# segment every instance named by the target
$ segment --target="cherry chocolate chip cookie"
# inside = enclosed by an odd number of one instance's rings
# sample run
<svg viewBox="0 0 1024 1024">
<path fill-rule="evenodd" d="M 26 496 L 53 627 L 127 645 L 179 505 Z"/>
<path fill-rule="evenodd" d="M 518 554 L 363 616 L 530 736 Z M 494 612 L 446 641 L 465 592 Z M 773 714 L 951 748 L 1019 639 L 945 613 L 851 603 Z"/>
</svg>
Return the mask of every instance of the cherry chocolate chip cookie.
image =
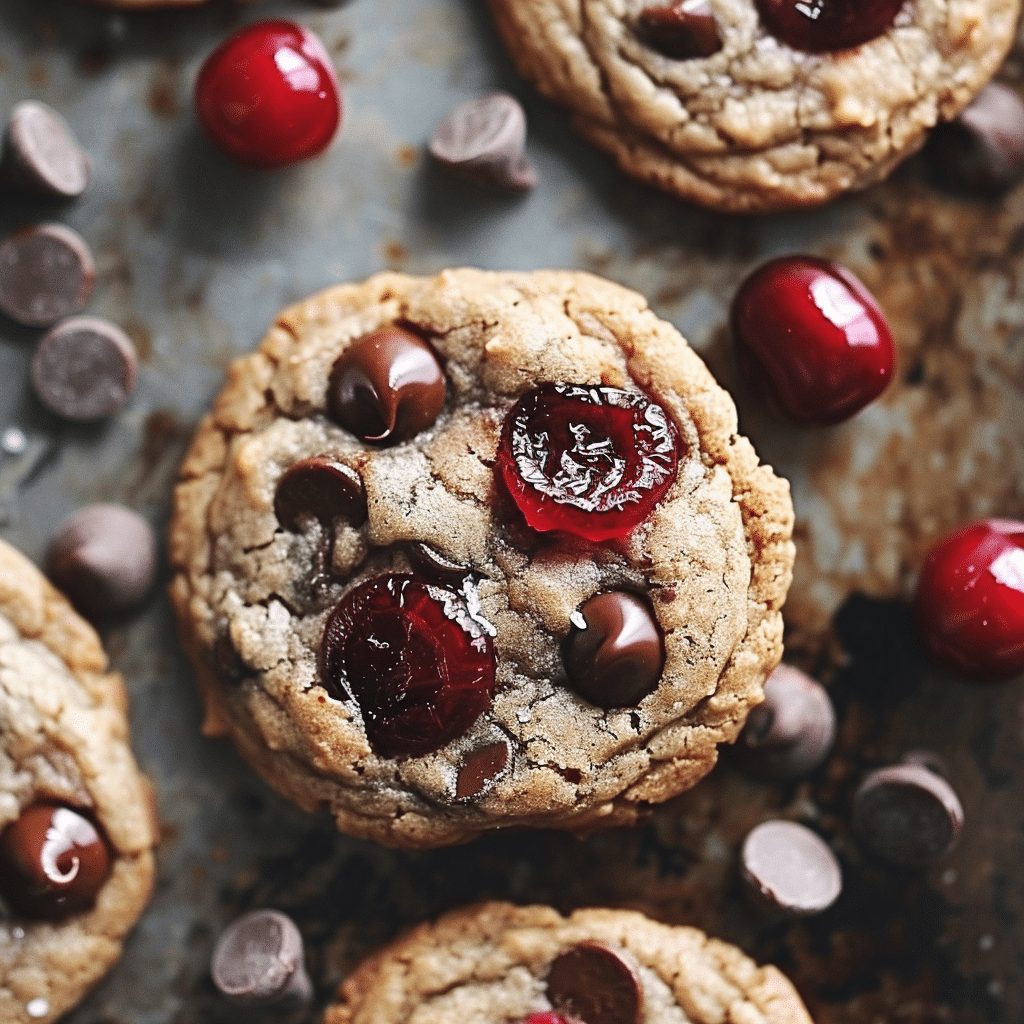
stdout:
<svg viewBox="0 0 1024 1024">
<path fill-rule="evenodd" d="M 396 846 L 423 847 L 456 843 L 499 826 L 561 827 L 578 831 L 635 821 L 643 808 L 690 787 L 713 767 L 718 744 L 733 741 L 781 654 L 781 606 L 790 580 L 792 511 L 787 484 L 762 465 L 737 429 L 734 405 L 675 329 L 653 316 L 641 295 L 582 272 L 494 273 L 462 269 L 430 279 L 391 274 L 335 287 L 283 311 L 257 351 L 233 364 L 226 387 L 201 425 L 182 469 L 171 528 L 172 596 L 205 699 L 207 734 L 231 736 L 241 753 L 277 790 L 308 809 L 328 809 L 341 830 Z"/>
<path fill-rule="evenodd" d="M 0 541 L 0 963 L 0 1019 L 7 1024 L 50 1024 L 73 1007 L 119 958 L 123 940 L 146 906 L 153 885 L 156 824 L 151 789 L 137 768 L 127 741 L 126 698 L 122 679 L 107 671 L 107 660 L 95 632 L 27 559 Z"/>
<path fill-rule="evenodd" d="M 723 211 L 757 213 L 817 205 L 849 189 L 863 188 L 885 177 L 899 161 L 917 150 L 936 122 L 952 120 L 995 73 L 1013 41 L 1020 0 L 585 0 L 488 0 L 499 30 L 521 74 L 550 99 L 569 108 L 577 131 L 613 156 L 625 172 L 687 200 Z"/>
<path fill-rule="evenodd" d="M 564 918 L 552 908 L 492 902 L 452 911 L 434 923 L 421 925 L 362 963 L 341 987 L 337 1004 L 327 1008 L 323 1024 L 447 1024 L 453 1020 L 481 1024 L 639 1024 L 643 1021 L 670 1024 L 717 1024 L 728 1020 L 748 1024 L 811 1024 L 811 1018 L 789 980 L 773 966 L 759 967 L 738 948 L 691 927 L 665 925 L 631 910 L 581 909 Z"/>
</svg>

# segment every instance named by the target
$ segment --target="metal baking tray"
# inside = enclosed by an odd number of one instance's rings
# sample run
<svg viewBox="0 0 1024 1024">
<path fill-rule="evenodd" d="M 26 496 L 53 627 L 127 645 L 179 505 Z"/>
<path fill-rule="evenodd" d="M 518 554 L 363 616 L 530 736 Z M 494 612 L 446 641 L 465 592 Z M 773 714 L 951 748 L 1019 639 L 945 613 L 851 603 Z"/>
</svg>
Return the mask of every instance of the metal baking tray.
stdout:
<svg viewBox="0 0 1024 1024">
<path fill-rule="evenodd" d="M 66 0 L 1 0 L 0 110 L 33 96 L 61 111 L 95 161 L 94 184 L 80 201 L 63 205 L 1 199 L 1 232 L 40 220 L 63 220 L 85 236 L 98 258 L 99 281 L 87 311 L 125 326 L 141 352 L 140 384 L 127 409 L 100 427 L 72 427 L 46 414 L 29 392 L 28 363 L 39 333 L 0 322 L 0 432 L 17 427 L 25 442 L 0 451 L 1 534 L 38 563 L 61 518 L 84 503 L 109 499 L 136 508 L 162 532 L 177 464 L 230 359 L 253 348 L 280 306 L 338 280 L 361 279 L 383 268 L 430 274 L 448 266 L 586 268 L 637 289 L 685 334 L 739 401 L 741 423 L 765 458 L 791 479 L 797 511 L 798 567 L 787 610 L 787 658 L 825 681 L 841 715 L 837 751 L 809 781 L 785 786 L 758 783 L 724 762 L 695 790 L 654 811 L 646 825 L 577 839 L 548 831 L 502 834 L 434 853 L 397 853 L 336 834 L 328 818 L 305 815 L 270 792 L 226 744 L 201 739 L 199 703 L 162 588 L 135 619 L 104 632 L 105 645 L 131 690 L 135 750 L 156 787 L 163 826 L 158 888 L 119 965 L 68 1019 L 69 1024 L 214 1024 L 240 1019 L 214 989 L 207 972 L 214 938 L 236 914 L 264 905 L 292 914 L 306 938 L 317 1002 L 296 1021 L 313 1021 L 351 966 L 399 930 L 454 905 L 485 898 L 638 908 L 661 920 L 695 924 L 790 974 L 819 1024 L 1006 1024 L 1024 1020 L 1024 696 L 1019 683 L 972 689 L 929 668 L 912 637 L 905 603 L 923 552 L 937 535 L 973 515 L 1024 516 L 1024 188 L 984 204 L 938 190 L 922 157 L 911 158 L 887 183 L 815 211 L 747 220 L 700 211 L 631 181 L 570 131 L 567 115 L 539 98 L 513 71 L 480 0 L 353 0 L 336 7 L 268 1 L 132 13 Z M 774 423 L 735 383 L 725 325 L 731 293 L 750 268 L 788 250 L 838 258 L 874 289 L 898 336 L 899 379 L 880 401 L 842 427 L 804 431 Z M 204 57 L 234 26 L 276 14 L 302 21 L 324 40 L 343 84 L 344 125 L 325 156 L 291 170 L 259 175 L 230 166 L 200 138 L 191 109 L 192 82 Z M 966 807 L 966 833 L 956 851 L 924 871 L 888 869 L 865 859 L 849 835 L 849 799 L 863 772 L 923 746 L 944 756 Z M 771 815 L 807 821 L 831 841 L 845 869 L 845 895 L 825 914 L 796 923 L 760 924 L 743 909 L 736 866 L 738 844 L 751 825 Z M 452 180 L 428 161 L 424 145 L 437 121 L 456 103 L 496 88 L 514 93 L 526 107 L 538 188 L 518 197 Z M 1021 79 L 1020 44 L 1000 74 L 1012 86 Z"/>
</svg>

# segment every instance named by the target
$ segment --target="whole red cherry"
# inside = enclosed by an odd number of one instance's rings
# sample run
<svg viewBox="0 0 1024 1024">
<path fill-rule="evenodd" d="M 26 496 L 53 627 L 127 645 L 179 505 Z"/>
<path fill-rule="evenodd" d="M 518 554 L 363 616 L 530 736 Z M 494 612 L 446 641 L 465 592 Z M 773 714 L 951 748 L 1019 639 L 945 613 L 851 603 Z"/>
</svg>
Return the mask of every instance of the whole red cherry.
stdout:
<svg viewBox="0 0 1024 1024">
<path fill-rule="evenodd" d="M 880 395 L 895 374 L 895 345 L 885 317 L 870 292 L 849 270 L 833 262 L 808 255 L 792 255 L 770 261 L 753 272 L 739 287 L 731 306 L 731 327 L 741 369 L 752 386 L 764 389 L 781 412 L 794 422 L 810 425 L 831 425 L 849 418 Z"/>
<path fill-rule="evenodd" d="M 207 58 L 198 76 L 195 93 L 198 120 L 211 141 L 229 157 L 246 166 L 257 169 L 272 169 L 292 164 L 320 154 L 330 142 L 342 117 L 340 93 L 331 63 L 321 41 L 311 31 L 283 19 L 252 23 L 230 36 Z"/>
<path fill-rule="evenodd" d="M 768 30 L 778 39 L 796 49 L 813 53 L 834 52 L 860 45 L 882 35 L 893 23 L 905 0 L 758 0 L 758 7 Z"/>
<path fill-rule="evenodd" d="M 915 618 L 920 638 L 930 654 L 945 668 L 981 681 L 1005 679 L 1024 671 L 1024 523 L 999 519 L 985 519 L 964 526 L 936 544 L 927 555 L 921 571 L 914 601 Z"/>
</svg>

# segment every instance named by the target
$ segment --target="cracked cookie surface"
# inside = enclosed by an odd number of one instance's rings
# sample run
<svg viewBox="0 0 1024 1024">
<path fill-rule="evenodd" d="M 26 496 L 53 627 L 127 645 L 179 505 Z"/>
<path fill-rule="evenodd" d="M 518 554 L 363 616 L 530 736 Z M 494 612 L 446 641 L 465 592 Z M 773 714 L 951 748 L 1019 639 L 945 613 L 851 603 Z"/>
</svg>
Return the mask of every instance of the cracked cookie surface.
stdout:
<svg viewBox="0 0 1024 1024">
<path fill-rule="evenodd" d="M 423 924 L 362 963 L 341 987 L 338 1003 L 326 1010 L 323 1024 L 440 1024 L 456 1020 L 470 1024 L 515 1024 L 556 1007 L 576 988 L 575 978 L 555 977 L 554 964 L 575 950 L 599 948 L 600 959 L 581 975 L 604 1009 L 594 1018 L 606 1021 L 635 1019 L 644 1024 L 712 1024 L 728 1020 L 748 1024 L 811 1024 L 811 1019 L 791 983 L 774 966 L 759 967 L 735 946 L 709 937 L 695 928 L 660 924 L 634 911 L 584 908 L 564 917 L 551 908 L 493 902 L 453 911 L 432 924 Z"/>
<path fill-rule="evenodd" d="M 749 441 L 736 433 L 735 406 L 674 328 L 652 315 L 641 295 L 588 274 L 573 272 L 495 273 L 463 269 L 429 279 L 390 274 L 332 288 L 284 310 L 257 351 L 232 365 L 227 385 L 202 423 L 182 468 L 171 529 L 172 597 L 206 702 L 206 733 L 231 736 L 241 753 L 273 787 L 309 810 L 329 809 L 341 830 L 393 845 L 428 847 L 463 841 L 492 828 L 518 826 L 588 828 L 634 822 L 645 807 L 690 787 L 714 766 L 718 744 L 734 739 L 781 652 L 781 606 L 791 577 L 791 507 L 788 484 L 759 463 Z M 535 532 L 526 525 L 495 470 L 503 422 L 519 398 L 542 385 L 564 381 L 619 389 L 659 404 L 678 432 L 680 457 L 674 483 L 643 522 L 620 538 L 593 542 L 561 531 Z M 386 749 L 363 681 L 339 685 L 325 666 L 334 656 L 336 626 L 383 596 L 382 578 L 438 595 L 449 619 L 459 621 L 483 660 L 493 643 L 493 682 L 483 710 L 435 748 L 411 753 Z M 366 336 L 395 324 L 427 341 L 444 371 L 446 397 L 434 421 L 395 444 L 369 443 L 338 425 L 329 413 L 332 373 Z M 607 592 L 633 594 L 648 610 L 664 640 L 664 666 L 653 689 L 628 706 L 599 707 L 568 687 L 562 649 L 586 600 Z M 360 515 L 308 516 L 301 525 L 282 511 L 282 479 L 310 457 L 326 457 L 366 493 Z M 360 648 L 354 671 L 374 654 Z"/>
<path fill-rule="evenodd" d="M 78 1002 L 120 956 L 123 940 L 144 909 L 153 885 L 156 824 L 151 791 L 137 768 L 128 744 L 125 691 L 120 677 L 107 671 L 107 660 L 96 633 L 28 560 L 0 541 L 0 832 L 18 823 L 24 812 L 43 802 L 80 810 L 98 825 L 109 849 L 109 871 L 87 908 L 71 914 L 41 918 L 3 906 L 0 916 L 0 1019 L 11 1024 L 54 1021 Z"/>
<path fill-rule="evenodd" d="M 908 0 L 886 32 L 858 46 L 830 53 L 802 53 L 770 35 L 753 0 L 709 0 L 722 44 L 712 55 L 677 60 L 654 49 L 637 30 L 639 15 L 654 4 L 644 0 L 488 0 L 499 30 L 522 75 L 549 98 L 569 108 L 577 131 L 614 156 L 625 172 L 684 198 L 718 210 L 757 213 L 816 205 L 850 189 L 860 189 L 880 180 L 923 143 L 927 131 L 939 121 L 952 119 L 996 71 L 1011 44 L 1020 8 L 1018 0 Z"/>
</svg>

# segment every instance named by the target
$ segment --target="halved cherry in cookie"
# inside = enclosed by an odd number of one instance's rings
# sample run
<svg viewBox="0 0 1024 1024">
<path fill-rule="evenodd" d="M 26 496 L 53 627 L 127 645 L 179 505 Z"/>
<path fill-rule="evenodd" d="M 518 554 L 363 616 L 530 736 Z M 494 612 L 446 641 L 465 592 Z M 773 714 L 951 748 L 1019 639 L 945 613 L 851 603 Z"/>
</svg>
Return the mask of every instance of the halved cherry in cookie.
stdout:
<svg viewBox="0 0 1024 1024">
<path fill-rule="evenodd" d="M 947 669 L 982 681 L 1004 679 L 1024 671 L 1024 523 L 998 519 L 986 519 L 964 526 L 936 544 L 927 555 L 921 571 L 914 600 L 914 612 L 919 635 L 928 652 Z"/>
<path fill-rule="evenodd" d="M 56 803 L 40 802 L 27 808 L 0 834 L 0 891 L 15 910 L 31 918 L 53 920 L 89 909 L 109 874 L 112 854 L 107 841 L 86 813 Z"/>
<path fill-rule="evenodd" d="M 386 444 L 407 440 L 431 426 L 444 406 L 446 389 L 444 373 L 433 350 L 417 334 L 397 325 L 389 325 L 353 341 L 336 360 L 330 373 L 327 396 L 328 414 L 336 423 L 365 441 Z"/>
<path fill-rule="evenodd" d="M 795 49 L 813 53 L 835 52 L 860 45 L 880 36 L 891 27 L 906 0 L 756 0 L 767 29 L 777 38 Z"/>
<path fill-rule="evenodd" d="M 389 574 L 370 579 L 345 595 L 331 614 L 326 624 L 321 651 L 321 675 L 325 689 L 336 699 L 353 698 L 360 707 L 369 742 L 376 752 L 386 757 L 426 755 L 465 733 L 490 705 L 495 687 L 496 658 L 491 635 L 494 629 L 471 608 L 466 595 L 407 574 Z"/>
<path fill-rule="evenodd" d="M 676 427 L 662 408 L 641 394 L 597 384 L 546 383 L 523 394 L 506 416 L 497 453 L 497 470 L 528 524 L 537 531 L 562 530 L 596 542 L 623 536 L 647 519 L 674 483 L 678 467 L 680 442 Z"/>
</svg>

